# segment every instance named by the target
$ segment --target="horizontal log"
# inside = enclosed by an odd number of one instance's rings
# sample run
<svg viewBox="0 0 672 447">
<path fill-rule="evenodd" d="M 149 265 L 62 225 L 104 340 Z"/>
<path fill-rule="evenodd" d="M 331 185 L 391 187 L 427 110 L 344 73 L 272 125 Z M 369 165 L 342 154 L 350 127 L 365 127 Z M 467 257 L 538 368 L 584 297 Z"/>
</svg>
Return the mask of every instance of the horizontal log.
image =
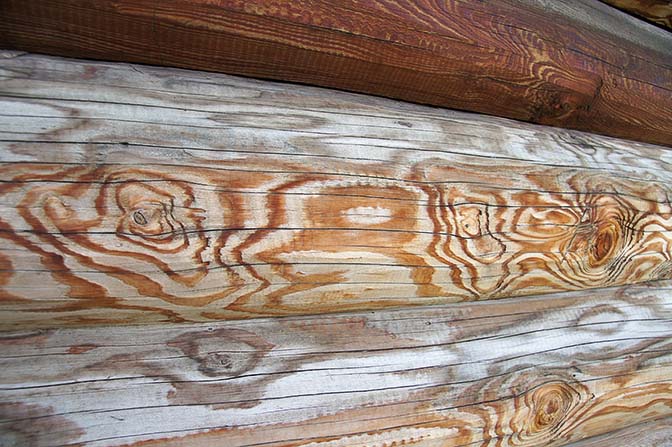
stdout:
<svg viewBox="0 0 672 447">
<path fill-rule="evenodd" d="M 0 222 L 1 277 L 0 328 L 211 320 L 312 313 L 477 300 L 618 285 L 672 276 L 672 176 L 670 152 L 660 147 L 344 93 L 168 69 L 73 61 L 25 55 L 1 61 Z"/>
<path fill-rule="evenodd" d="M 277 0 L 86 0 L 6 0 L 0 3 L 0 47 L 66 56 L 167 65 L 307 83 L 570 128 L 672 146 L 672 35 L 625 15 L 595 0 L 500 0 L 495 2 L 433 1 L 349 1 Z"/>
<path fill-rule="evenodd" d="M 511 446 L 557 446 L 614 430 L 672 415 L 672 281 L 595 291 L 397 311 L 200 324 L 66 329 L 9 333 L 0 335 L 0 434 L 3 446 L 85 445 L 90 446 L 245 446 L 378 447 L 398 445 L 445 447 L 486 445 Z"/>
<path fill-rule="evenodd" d="M 586 439 L 572 444 L 566 447 L 608 447 L 619 446 L 642 447 L 662 447 L 672 445 L 672 419 L 668 418 L 664 418 L 628 427 L 603 435 Z"/>
<path fill-rule="evenodd" d="M 672 30 L 672 3 L 668 0 L 601 0 L 606 3 L 659 25 Z"/>
</svg>

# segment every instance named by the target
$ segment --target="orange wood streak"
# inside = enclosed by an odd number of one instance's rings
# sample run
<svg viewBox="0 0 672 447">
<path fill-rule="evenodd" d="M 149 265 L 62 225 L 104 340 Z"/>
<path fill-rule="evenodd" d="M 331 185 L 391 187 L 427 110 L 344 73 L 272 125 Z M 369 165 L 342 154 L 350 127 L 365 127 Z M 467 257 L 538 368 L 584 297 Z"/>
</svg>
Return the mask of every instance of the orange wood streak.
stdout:
<svg viewBox="0 0 672 447">
<path fill-rule="evenodd" d="M 12 194 L 17 216 L 4 224 L 5 247 L 23 247 L 43 255 L 34 268 L 52 273 L 52 280 L 71 286 L 61 293 L 71 302 L 65 308 L 87 307 L 87 300 L 97 307 L 124 308 L 137 300 L 133 295 L 154 299 L 156 311 L 179 309 L 183 319 L 198 319 L 197 311 L 233 310 L 228 316 L 321 312 L 396 304 L 414 304 L 413 295 L 422 303 L 479 299 L 615 285 L 667 277 L 670 220 L 669 205 L 642 199 L 648 195 L 664 196 L 665 188 L 625 181 L 617 195 L 594 192 L 599 175 L 586 175 L 580 183 L 560 183 L 564 169 L 543 169 L 534 180 L 535 189 L 560 189 L 569 184 L 579 193 L 526 193 L 520 202 L 494 184 L 476 187 L 428 182 L 419 186 L 396 180 L 387 188 L 378 182 L 331 175 L 301 180 L 303 174 L 279 175 L 274 195 L 245 201 L 251 190 L 272 190 L 252 174 L 243 179 L 213 169 L 184 167 L 175 170 L 98 167 L 70 176 L 63 170 L 57 182 L 43 183 L 44 175 L 34 171 L 32 164 L 18 163 L 3 167 L 5 182 L 23 182 L 20 194 Z M 58 312 L 60 306 L 49 306 L 50 289 L 32 290 L 20 287 L 29 278 L 17 268 L 13 279 L 4 279 L 8 295 L 43 303 L 51 311 Z M 184 180 L 227 190 L 241 206 L 235 209 L 211 208 L 222 204 L 221 191 L 190 186 Z M 501 170 L 479 168 L 483 180 L 501 177 Z M 447 202 L 427 204 L 428 190 Z M 219 167 L 241 168 L 246 161 L 219 164 Z M 384 189 L 394 200 L 374 199 Z M 112 292 L 119 284 L 125 286 L 126 296 Z M 267 166 L 268 171 L 283 168 L 275 161 Z M 68 260 L 58 267 L 46 258 Z M 452 178 L 462 179 L 461 172 L 453 170 Z M 229 240 L 217 243 L 223 233 Z M 27 253 L 13 255 L 22 260 Z M 329 181 L 342 185 L 330 188 Z"/>
<path fill-rule="evenodd" d="M 155 64 L 207 70 L 320 85 L 593 132 L 672 146 L 672 77 L 670 69 L 672 38 L 612 12 L 599 2 L 511 0 L 494 2 L 432 1 L 350 1 L 132 0 L 49 1 L 5 0 L 0 7 L 0 43 L 3 47 L 58 55 Z"/>
<path fill-rule="evenodd" d="M 672 415 L 671 281 L 652 284 L 477 303 L 353 314 L 192 324 L 66 329 L 0 334 L 0 438 L 4 445 L 43 445 L 228 446 L 379 447 L 398 445 L 457 447 L 467 445 L 490 445 L 504 447 L 560 446 Z"/>
<path fill-rule="evenodd" d="M 178 74 L 172 70 L 85 63 L 25 56 L 6 60 L 0 66 L 11 75 L 2 83 L 8 128 L 0 145 L 0 183 L 1 327 L 43 327 L 113 323 L 173 322 L 315 313 L 488 299 L 626 284 L 672 277 L 669 155 L 665 148 L 338 93 L 292 87 L 200 73 Z"/>
</svg>

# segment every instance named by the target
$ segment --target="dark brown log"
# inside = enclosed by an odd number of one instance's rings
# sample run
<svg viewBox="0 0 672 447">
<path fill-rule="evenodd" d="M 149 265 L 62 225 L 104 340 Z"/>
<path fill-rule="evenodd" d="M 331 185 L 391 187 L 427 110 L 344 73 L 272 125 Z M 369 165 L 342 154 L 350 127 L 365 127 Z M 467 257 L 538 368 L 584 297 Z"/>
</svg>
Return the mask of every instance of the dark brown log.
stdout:
<svg viewBox="0 0 672 447">
<path fill-rule="evenodd" d="M 501 0 L 496 2 L 360 1 L 218 0 L 61 0 L 49 1 L 5 0 L 0 5 L 0 46 L 61 55 L 178 66 L 315 84 L 588 131 L 672 146 L 672 35 L 623 14 L 595 0 L 578 4 L 569 1 Z"/>
</svg>

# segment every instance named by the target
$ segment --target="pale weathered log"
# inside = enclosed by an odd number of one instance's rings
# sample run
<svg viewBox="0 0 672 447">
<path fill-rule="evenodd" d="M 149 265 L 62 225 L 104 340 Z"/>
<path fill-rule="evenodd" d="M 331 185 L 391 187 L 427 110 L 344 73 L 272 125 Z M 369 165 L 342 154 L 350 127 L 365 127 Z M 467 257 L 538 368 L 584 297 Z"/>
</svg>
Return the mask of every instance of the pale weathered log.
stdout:
<svg viewBox="0 0 672 447">
<path fill-rule="evenodd" d="M 594 0 L 499 0 L 495 1 L 433 0 L 156 0 L 3 0 L 0 4 L 0 47 L 73 57 L 156 64 L 307 83 L 575 129 L 672 146 L 672 35 Z"/>
<path fill-rule="evenodd" d="M 672 418 L 666 418 L 643 423 L 628 427 L 612 432 L 573 443 L 566 447 L 668 447 L 672 446 Z"/>
<path fill-rule="evenodd" d="M 0 222 L 0 328 L 88 324 L 187 321 L 313 313 L 475 300 L 592 288 L 668 278 L 672 273 L 671 152 L 661 147 L 350 94 L 180 70 L 86 62 L 22 55 L 1 61 Z"/>
<path fill-rule="evenodd" d="M 467 446 L 559 446 L 591 436 L 672 415 L 672 281 L 653 284 L 408 310 L 192 324 L 63 329 L 6 333 L 0 337 L 0 429 L 2 446 L 111 445 L 163 446 L 262 446 L 365 447 L 401 446 L 444 447 Z"/>
</svg>

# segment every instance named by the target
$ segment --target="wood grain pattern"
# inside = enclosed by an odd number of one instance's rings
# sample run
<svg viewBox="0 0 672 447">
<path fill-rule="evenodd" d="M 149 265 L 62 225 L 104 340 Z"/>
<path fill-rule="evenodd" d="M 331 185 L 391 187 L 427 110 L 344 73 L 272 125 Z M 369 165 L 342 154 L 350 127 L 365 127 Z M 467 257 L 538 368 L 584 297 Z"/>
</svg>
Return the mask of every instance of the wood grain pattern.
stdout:
<svg viewBox="0 0 672 447">
<path fill-rule="evenodd" d="M 1 273 L 0 328 L 48 327 L 65 325 L 195 321 L 327 312 L 486 299 L 617 285 L 672 276 L 670 152 L 660 147 L 349 94 L 166 69 L 71 61 L 24 55 L 1 62 L 0 221 Z"/>
<path fill-rule="evenodd" d="M 452 0 L 446 2 L 373 0 L 369 1 L 209 0 L 58 0 L 46 2 L 34 0 L 6 0 L 0 3 L 0 45 L 7 48 L 69 56 L 167 65 L 302 82 L 599 133 L 672 146 L 672 35 L 620 13 L 596 0 L 504 0 L 484 2 Z"/>
<path fill-rule="evenodd" d="M 412 310 L 196 324 L 5 332 L 0 338 L 0 430 L 4 446 L 86 445 L 91 446 L 262 446 L 359 447 L 555 446 L 672 415 L 672 281 L 644 285 Z"/>
<path fill-rule="evenodd" d="M 641 17 L 649 21 L 665 27 L 672 30 L 672 2 L 669 0 L 601 0 L 606 3 L 633 14 Z"/>
<path fill-rule="evenodd" d="M 567 446 L 568 447 L 610 447 L 617 446 L 640 447 L 667 447 L 672 446 L 672 419 L 668 418 L 664 418 L 628 427 L 602 435 L 582 440 Z"/>
</svg>

